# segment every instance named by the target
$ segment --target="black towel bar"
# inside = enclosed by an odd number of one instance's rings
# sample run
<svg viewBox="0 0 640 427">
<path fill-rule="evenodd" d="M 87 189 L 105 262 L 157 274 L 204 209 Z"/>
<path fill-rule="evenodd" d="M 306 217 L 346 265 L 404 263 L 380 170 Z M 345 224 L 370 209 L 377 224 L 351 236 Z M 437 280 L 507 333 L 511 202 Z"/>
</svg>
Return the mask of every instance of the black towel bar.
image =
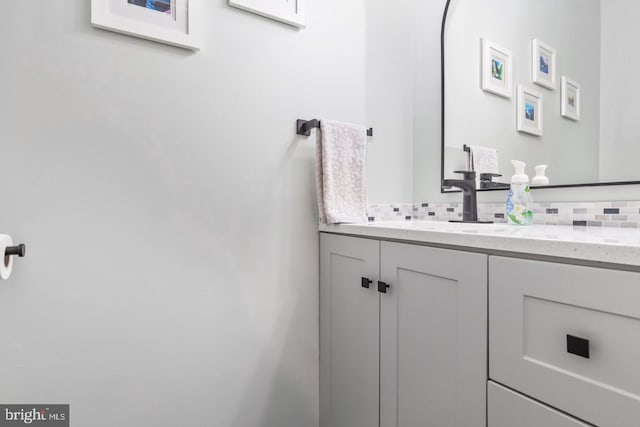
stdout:
<svg viewBox="0 0 640 427">
<path fill-rule="evenodd" d="M 296 134 L 306 136 L 310 136 L 311 129 L 320 127 L 320 122 L 318 119 L 306 120 L 298 119 L 296 122 Z M 367 131 L 367 136 L 373 136 L 373 128 L 369 128 Z"/>
</svg>

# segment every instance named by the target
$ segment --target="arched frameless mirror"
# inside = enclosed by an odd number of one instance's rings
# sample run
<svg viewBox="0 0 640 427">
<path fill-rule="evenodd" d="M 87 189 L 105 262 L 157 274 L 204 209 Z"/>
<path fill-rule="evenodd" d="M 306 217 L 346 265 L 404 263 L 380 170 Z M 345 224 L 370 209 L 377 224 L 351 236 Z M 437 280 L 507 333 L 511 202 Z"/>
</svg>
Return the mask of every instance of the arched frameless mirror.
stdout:
<svg viewBox="0 0 640 427">
<path fill-rule="evenodd" d="M 640 64 L 640 56 L 636 55 L 635 42 L 640 39 L 640 2 L 633 0 L 449 0 L 445 8 L 442 29 L 442 179 L 456 177 L 453 171 L 467 169 L 468 155 L 463 146 L 472 145 L 497 149 L 500 182 L 508 182 L 513 172 L 510 161 L 516 159 L 526 161 L 528 175 L 533 175 L 533 165 L 548 164 L 549 187 L 564 187 L 633 184 L 640 184 L 640 82 L 637 74 Z"/>
</svg>

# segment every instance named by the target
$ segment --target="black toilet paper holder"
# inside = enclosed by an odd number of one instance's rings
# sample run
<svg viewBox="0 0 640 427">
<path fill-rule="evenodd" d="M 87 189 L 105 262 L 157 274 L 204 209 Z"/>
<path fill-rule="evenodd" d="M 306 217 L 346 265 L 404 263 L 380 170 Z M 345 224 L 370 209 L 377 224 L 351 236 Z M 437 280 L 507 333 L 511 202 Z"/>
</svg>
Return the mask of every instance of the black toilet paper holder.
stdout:
<svg viewBox="0 0 640 427">
<path fill-rule="evenodd" d="M 24 257 L 26 253 L 26 248 L 25 244 L 20 244 L 16 246 L 10 246 L 6 248 L 5 252 L 5 256 L 11 256 L 16 255 L 20 257 Z"/>
</svg>

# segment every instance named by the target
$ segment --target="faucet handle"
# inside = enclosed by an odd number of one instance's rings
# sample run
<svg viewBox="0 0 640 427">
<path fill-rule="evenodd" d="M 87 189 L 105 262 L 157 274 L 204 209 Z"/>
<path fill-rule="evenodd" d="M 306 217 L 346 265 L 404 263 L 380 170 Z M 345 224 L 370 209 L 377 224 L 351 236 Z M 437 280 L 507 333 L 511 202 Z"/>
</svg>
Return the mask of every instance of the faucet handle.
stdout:
<svg viewBox="0 0 640 427">
<path fill-rule="evenodd" d="M 481 173 L 480 175 L 480 179 L 481 181 L 485 181 L 492 182 L 493 178 L 495 177 L 499 177 L 503 176 L 501 174 L 491 173 Z"/>
<path fill-rule="evenodd" d="M 475 181 L 476 175 L 475 171 L 454 171 L 454 173 L 461 174 L 463 174 L 464 179 L 467 180 L 471 180 Z"/>
</svg>

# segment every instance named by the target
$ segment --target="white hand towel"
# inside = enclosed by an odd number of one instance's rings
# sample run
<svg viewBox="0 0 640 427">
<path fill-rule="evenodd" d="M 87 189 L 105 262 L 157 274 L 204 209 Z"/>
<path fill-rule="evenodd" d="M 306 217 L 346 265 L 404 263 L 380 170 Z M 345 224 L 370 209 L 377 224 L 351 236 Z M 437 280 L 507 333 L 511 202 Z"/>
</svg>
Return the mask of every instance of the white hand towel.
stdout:
<svg viewBox="0 0 640 427">
<path fill-rule="evenodd" d="M 499 174 L 498 157 L 498 153 L 496 149 L 472 145 L 470 147 L 470 156 L 471 170 L 476 172 L 476 179 L 479 181 L 481 173 L 490 173 Z"/>
<path fill-rule="evenodd" d="M 365 161 L 366 153 L 366 127 L 322 119 L 320 130 L 317 134 L 317 145 L 316 150 L 317 166 L 316 173 L 317 195 L 320 221 L 327 224 L 340 223 L 366 223 Z"/>
</svg>

